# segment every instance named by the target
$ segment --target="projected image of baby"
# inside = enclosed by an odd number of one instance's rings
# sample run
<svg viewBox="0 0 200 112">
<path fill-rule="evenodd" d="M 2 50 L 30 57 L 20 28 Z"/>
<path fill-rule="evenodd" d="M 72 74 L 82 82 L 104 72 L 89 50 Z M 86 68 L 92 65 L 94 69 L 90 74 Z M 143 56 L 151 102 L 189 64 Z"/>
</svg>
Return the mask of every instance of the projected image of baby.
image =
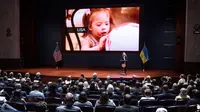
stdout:
<svg viewBox="0 0 200 112">
<path fill-rule="evenodd" d="M 92 50 L 96 51 L 100 51 L 105 50 L 106 39 L 110 36 L 108 35 L 112 29 L 114 25 L 114 24 L 110 9 L 108 8 L 91 8 L 86 11 L 83 17 L 83 25 L 87 27 L 88 29 L 86 33 L 84 33 L 82 37 L 84 38 L 82 42 L 81 41 L 82 47 L 81 45 L 81 50 L 87 50 L 92 51 Z"/>
</svg>

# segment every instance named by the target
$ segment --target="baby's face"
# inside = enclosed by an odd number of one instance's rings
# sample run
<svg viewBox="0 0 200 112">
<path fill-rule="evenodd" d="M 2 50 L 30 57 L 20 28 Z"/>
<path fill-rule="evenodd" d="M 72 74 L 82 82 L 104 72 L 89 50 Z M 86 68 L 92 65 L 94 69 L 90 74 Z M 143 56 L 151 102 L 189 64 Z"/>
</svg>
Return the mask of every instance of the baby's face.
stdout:
<svg viewBox="0 0 200 112">
<path fill-rule="evenodd" d="M 91 24 L 89 28 L 89 29 L 92 33 L 92 35 L 96 38 L 102 38 L 100 37 L 105 36 L 109 33 L 110 27 L 110 21 L 109 19 L 110 17 L 108 13 L 101 11 L 93 15 Z"/>
</svg>

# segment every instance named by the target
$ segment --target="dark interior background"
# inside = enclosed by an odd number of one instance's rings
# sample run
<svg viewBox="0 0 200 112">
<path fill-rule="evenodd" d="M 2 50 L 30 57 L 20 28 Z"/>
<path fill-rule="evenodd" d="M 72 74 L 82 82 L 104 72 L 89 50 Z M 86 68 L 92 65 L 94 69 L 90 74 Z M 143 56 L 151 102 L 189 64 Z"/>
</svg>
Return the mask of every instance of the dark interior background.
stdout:
<svg viewBox="0 0 200 112">
<path fill-rule="evenodd" d="M 20 12 L 21 56 L 23 60 L 23 66 L 28 68 L 29 67 L 51 67 L 56 66 L 52 55 L 56 45 L 56 42 L 60 42 L 60 48 L 63 42 L 65 28 L 65 8 L 72 8 L 108 6 L 137 5 L 141 7 L 140 14 L 140 50 L 142 49 L 144 41 L 149 52 L 150 60 L 146 63 L 145 68 L 148 69 L 169 69 L 181 71 L 183 67 L 180 67 L 184 61 L 182 56 L 181 58 L 180 55 L 184 54 L 184 45 L 184 32 L 182 36 L 177 36 L 177 32 L 185 28 L 180 29 L 176 29 L 178 24 L 180 26 L 185 19 L 183 14 L 178 13 L 185 10 L 184 3 L 185 5 L 185 1 L 175 0 L 177 1 L 171 0 L 127 0 L 94 0 L 96 1 L 88 0 L 86 1 L 80 0 L 31 0 L 29 1 L 25 0 L 20 0 Z M 119 62 L 122 52 L 63 52 L 63 67 L 99 68 L 120 68 L 120 62 Z M 143 65 L 139 55 L 140 52 L 126 52 L 129 58 L 128 63 L 128 68 L 132 68 L 139 69 L 143 67 Z M 177 21 L 178 18 L 179 24 Z"/>
</svg>

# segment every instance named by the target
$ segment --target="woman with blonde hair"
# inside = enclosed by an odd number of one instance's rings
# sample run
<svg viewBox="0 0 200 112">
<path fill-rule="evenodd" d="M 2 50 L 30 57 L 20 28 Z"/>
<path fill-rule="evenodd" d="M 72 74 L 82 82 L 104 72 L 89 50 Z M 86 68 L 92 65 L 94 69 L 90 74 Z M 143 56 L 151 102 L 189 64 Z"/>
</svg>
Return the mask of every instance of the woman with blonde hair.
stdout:
<svg viewBox="0 0 200 112">
<path fill-rule="evenodd" d="M 190 98 L 190 97 L 187 92 L 187 89 L 186 88 L 182 88 L 181 87 L 180 92 L 178 96 L 176 96 L 175 100 L 189 100 Z"/>
</svg>

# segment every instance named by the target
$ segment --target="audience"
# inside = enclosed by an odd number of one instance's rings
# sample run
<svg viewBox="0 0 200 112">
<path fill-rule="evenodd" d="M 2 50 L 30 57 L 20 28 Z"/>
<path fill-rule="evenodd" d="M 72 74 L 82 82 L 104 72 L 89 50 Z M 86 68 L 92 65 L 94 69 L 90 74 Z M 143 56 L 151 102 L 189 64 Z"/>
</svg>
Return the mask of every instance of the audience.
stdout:
<svg viewBox="0 0 200 112">
<path fill-rule="evenodd" d="M 8 110 L 18 111 L 16 107 L 9 103 L 20 103 L 24 104 L 24 108 L 26 108 L 27 99 L 28 97 L 41 98 L 44 100 L 36 104 L 35 112 L 40 112 L 38 111 L 44 112 L 48 111 L 48 104 L 45 102 L 47 97 L 56 97 L 61 98 L 62 104 L 57 104 L 58 107 L 56 109 L 57 112 L 72 111 L 79 112 L 81 111 L 79 107 L 86 106 L 93 108 L 94 104 L 94 109 L 98 106 L 111 106 L 115 107 L 115 112 L 121 112 L 125 111 L 130 112 L 138 112 L 139 110 L 137 105 L 133 106 L 132 100 L 138 103 L 142 100 L 155 100 L 156 97 L 158 100 L 167 99 L 174 99 L 174 101 L 181 100 L 187 100 L 186 105 L 193 105 L 200 104 L 200 94 L 199 90 L 200 78 L 199 74 L 196 74 L 196 77 L 192 77 L 192 75 L 188 75 L 186 82 L 184 74 L 181 74 L 179 80 L 172 79 L 171 77 L 165 76 L 161 77 L 159 83 L 159 78 L 153 79 L 149 75 L 142 80 L 137 78 L 134 74 L 131 79 L 126 79 L 122 76 L 117 80 L 111 79 L 109 75 L 103 80 L 98 78 L 96 72 L 91 79 L 86 79 L 82 73 L 78 79 L 71 80 L 73 78 L 69 75 L 65 81 L 60 78 L 55 82 L 50 81 L 46 84 L 42 82 L 41 77 L 41 73 L 37 72 L 35 77 L 31 78 L 29 73 L 24 74 L 24 76 L 20 73 L 9 72 L 9 74 L 5 71 L 0 70 L 0 94 L 1 110 L 7 111 Z M 167 110 L 163 108 L 158 108 L 155 112 L 167 112 Z M 93 98 L 97 100 L 96 102 L 90 99 Z M 99 94 L 100 98 L 98 100 L 97 98 Z"/>
</svg>

